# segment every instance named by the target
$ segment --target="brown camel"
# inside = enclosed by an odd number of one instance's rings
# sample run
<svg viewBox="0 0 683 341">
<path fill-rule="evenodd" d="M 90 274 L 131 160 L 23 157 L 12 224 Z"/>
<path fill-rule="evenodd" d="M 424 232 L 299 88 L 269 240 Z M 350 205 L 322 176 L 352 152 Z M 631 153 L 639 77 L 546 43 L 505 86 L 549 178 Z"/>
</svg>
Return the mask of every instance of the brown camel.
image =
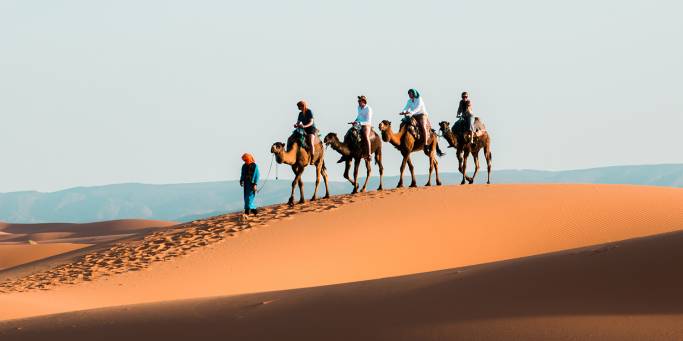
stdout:
<svg viewBox="0 0 683 341">
<path fill-rule="evenodd" d="M 390 120 L 384 120 L 378 125 L 381 132 L 383 141 L 388 142 L 401 152 L 403 158 L 400 170 L 399 182 L 397 188 L 403 187 L 403 172 L 407 163 L 411 174 L 411 183 L 410 187 L 417 187 L 416 182 L 413 165 L 409 155 L 414 152 L 423 151 L 429 158 L 429 176 L 428 181 L 425 186 L 431 186 L 432 171 L 435 171 L 436 177 L 436 185 L 441 185 L 438 169 L 438 163 L 437 156 L 443 156 L 438 144 L 438 136 L 432 131 L 430 134 L 429 144 L 425 147 L 423 138 L 416 141 L 415 137 L 409 132 L 407 125 L 402 125 L 397 133 L 392 131 Z"/>
<path fill-rule="evenodd" d="M 371 173 L 371 163 L 369 159 L 364 159 L 363 156 L 365 147 L 364 142 L 360 143 L 352 143 L 351 139 L 353 139 L 352 134 L 347 133 L 343 142 L 340 141 L 335 133 L 329 133 L 324 139 L 325 144 L 341 154 L 345 164 L 344 178 L 348 180 L 353 186 L 352 194 L 358 193 L 358 174 L 361 160 L 365 161 L 366 171 L 366 177 L 363 186 L 359 192 L 365 192 Z M 380 138 L 374 130 L 372 130 L 370 139 L 371 145 L 370 155 L 374 154 L 375 163 L 378 165 L 380 174 L 379 179 L 379 186 L 377 190 L 383 190 L 383 175 L 382 152 L 382 146 Z M 352 159 L 354 162 L 354 171 L 353 180 L 348 176 Z"/>
<path fill-rule="evenodd" d="M 487 184 L 490 184 L 492 162 L 491 145 L 490 136 L 486 130 L 481 131 L 474 138 L 474 143 L 470 143 L 472 132 L 464 129 L 462 121 L 457 121 L 451 130 L 450 125 L 446 120 L 439 123 L 441 134 L 447 141 L 449 146 L 457 149 L 456 153 L 458 160 L 459 170 L 463 176 L 461 184 L 468 183 L 472 185 L 480 167 L 479 158 L 479 151 L 483 148 L 485 157 L 487 162 Z M 475 163 L 475 170 L 471 178 L 466 175 L 467 158 L 471 154 Z M 475 124 L 479 124 L 479 119 L 475 118 Z"/>
<path fill-rule="evenodd" d="M 310 162 L 310 151 L 302 147 L 298 136 L 292 135 L 288 140 L 287 146 L 280 142 L 274 143 L 271 148 L 271 153 L 275 154 L 276 162 L 280 164 L 284 163 L 290 165 L 295 175 L 292 185 L 290 197 L 288 203 L 294 205 L 294 194 L 295 188 L 298 184 L 300 191 L 300 204 L 305 202 L 304 195 L 304 186 L 301 178 L 305 168 Z M 328 178 L 324 158 L 324 149 L 322 143 L 319 139 L 315 138 L 317 144 L 313 158 L 313 164 L 316 169 L 316 179 L 314 192 L 311 201 L 317 200 L 317 191 L 319 186 L 321 175 L 325 184 L 325 194 L 324 198 L 329 198 L 329 193 Z"/>
</svg>

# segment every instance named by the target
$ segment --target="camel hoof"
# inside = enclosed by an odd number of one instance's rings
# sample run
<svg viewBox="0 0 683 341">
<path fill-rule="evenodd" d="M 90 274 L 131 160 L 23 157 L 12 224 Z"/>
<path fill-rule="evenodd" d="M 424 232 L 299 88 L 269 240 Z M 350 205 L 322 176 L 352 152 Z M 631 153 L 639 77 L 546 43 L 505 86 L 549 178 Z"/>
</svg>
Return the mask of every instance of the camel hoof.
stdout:
<svg viewBox="0 0 683 341">
<path fill-rule="evenodd" d="M 317 200 L 317 197 L 313 197 L 308 201 L 312 201 L 312 202 Z"/>
<path fill-rule="evenodd" d="M 463 179 L 461 182 L 461 185 L 465 185 L 466 183 L 465 179 L 464 181 Z"/>
<path fill-rule="evenodd" d="M 377 191 L 382 191 L 383 189 L 383 187 L 381 186 L 377 188 Z"/>
<path fill-rule="evenodd" d="M 418 186 L 414 183 L 413 183 L 408 187 L 415 188 Z"/>
<path fill-rule="evenodd" d="M 289 207 L 294 206 L 294 201 L 291 197 L 288 202 L 288 205 L 291 206 Z"/>
<path fill-rule="evenodd" d="M 331 195 L 327 194 L 322 198 L 324 199 L 328 199 L 331 197 L 329 196 Z"/>
<path fill-rule="evenodd" d="M 299 200 L 298 204 L 303 204 L 306 202 L 304 201 L 306 200 L 302 199 L 300 200 Z"/>
<path fill-rule="evenodd" d="M 432 186 L 431 185 L 431 183 L 427 183 L 423 186 L 428 187 Z"/>
<path fill-rule="evenodd" d="M 442 185 L 441 181 L 437 181 L 436 184 L 437 186 L 441 186 Z"/>
<path fill-rule="evenodd" d="M 489 181 L 487 181 L 487 184 L 491 184 L 491 182 Z"/>
<path fill-rule="evenodd" d="M 398 188 L 403 188 L 403 184 L 401 183 L 400 183 L 395 187 Z"/>
<path fill-rule="evenodd" d="M 363 188 L 359 191 L 362 193 L 366 192 L 366 188 Z"/>
</svg>

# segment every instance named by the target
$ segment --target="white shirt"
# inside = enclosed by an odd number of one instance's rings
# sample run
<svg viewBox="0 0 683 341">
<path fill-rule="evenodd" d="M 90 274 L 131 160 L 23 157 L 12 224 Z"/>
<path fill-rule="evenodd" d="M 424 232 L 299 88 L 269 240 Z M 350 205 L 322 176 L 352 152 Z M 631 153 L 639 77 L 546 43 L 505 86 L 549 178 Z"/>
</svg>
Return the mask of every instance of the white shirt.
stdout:
<svg viewBox="0 0 683 341">
<path fill-rule="evenodd" d="M 418 98 L 412 99 L 408 99 L 408 101 L 405 106 L 403 110 L 403 112 L 409 112 L 410 115 L 421 114 L 427 115 L 426 107 L 423 100 L 422 101 L 422 96 Z"/>
<path fill-rule="evenodd" d="M 361 108 L 359 105 L 357 109 L 358 114 L 356 120 L 355 118 L 355 122 L 357 122 L 362 125 L 370 125 L 371 127 L 372 116 L 373 112 L 371 107 L 370 106 L 366 104 L 364 108 Z"/>
</svg>

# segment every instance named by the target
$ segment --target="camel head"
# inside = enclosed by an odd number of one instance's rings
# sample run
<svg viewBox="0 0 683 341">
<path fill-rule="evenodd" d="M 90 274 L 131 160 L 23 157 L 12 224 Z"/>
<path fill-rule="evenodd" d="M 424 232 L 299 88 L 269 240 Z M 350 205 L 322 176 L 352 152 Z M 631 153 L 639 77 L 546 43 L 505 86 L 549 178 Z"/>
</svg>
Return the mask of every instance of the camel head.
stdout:
<svg viewBox="0 0 683 341">
<path fill-rule="evenodd" d="M 440 131 L 443 133 L 450 130 L 450 123 L 446 121 L 442 121 L 439 123 Z"/>
<path fill-rule="evenodd" d="M 446 121 L 443 121 L 439 123 L 439 129 L 442 135 L 447 141 L 449 145 L 449 147 L 455 147 L 455 146 L 457 142 L 453 133 L 451 129 L 450 128 L 450 123 Z"/>
<path fill-rule="evenodd" d="M 275 142 L 271 147 L 271 153 L 274 154 L 278 163 L 282 163 L 282 156 L 285 150 L 285 144 L 280 142 Z"/>
<path fill-rule="evenodd" d="M 325 145 L 329 145 L 328 146 L 335 141 L 337 141 L 338 143 L 339 140 L 336 133 L 330 132 L 332 133 L 327 134 L 324 139 L 323 141 Z"/>
<path fill-rule="evenodd" d="M 391 122 L 387 120 L 382 120 L 384 121 L 381 121 L 378 127 L 381 133 L 382 137 L 382 139 L 384 142 L 388 142 L 389 141 L 389 137 L 387 133 L 387 131 L 391 130 Z"/>
</svg>

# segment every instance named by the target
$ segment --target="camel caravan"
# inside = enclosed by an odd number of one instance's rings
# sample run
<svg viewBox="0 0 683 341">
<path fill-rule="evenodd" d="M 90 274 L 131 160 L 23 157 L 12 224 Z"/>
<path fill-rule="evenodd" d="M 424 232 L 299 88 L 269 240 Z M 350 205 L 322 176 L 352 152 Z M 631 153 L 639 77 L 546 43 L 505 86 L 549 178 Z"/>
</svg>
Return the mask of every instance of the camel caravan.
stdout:
<svg viewBox="0 0 683 341">
<path fill-rule="evenodd" d="M 321 177 L 325 185 L 325 198 L 329 197 L 327 169 L 325 163 L 325 146 L 330 147 L 342 156 L 337 162 L 346 164 L 343 176 L 353 185 L 353 194 L 366 191 L 372 171 L 371 161 L 373 158 L 379 170 L 379 190 L 383 190 L 382 142 L 389 143 L 399 151 L 403 158 L 400 166 L 398 188 L 403 187 L 403 174 L 407 164 L 411 175 L 410 187 L 417 187 L 415 173 L 410 154 L 422 151 L 429 159 L 429 174 L 426 186 L 431 186 L 433 174 L 437 186 L 442 184 L 439 175 L 439 158 L 445 155 L 440 148 L 438 139 L 442 136 L 447 142 L 449 147 L 455 149 L 458 162 L 458 169 L 462 176 L 461 184 L 473 184 L 479 169 L 479 152 L 483 149 L 487 164 L 487 184 L 491 184 L 491 159 L 490 136 L 480 118 L 474 116 L 468 93 L 463 91 L 457 114 L 457 119 L 451 128 L 450 123 L 445 121 L 439 123 L 439 134 L 431 126 L 424 101 L 417 90 L 411 88 L 408 92 L 409 98 L 403 110 L 399 115 L 403 116 L 398 131 L 393 131 L 391 121 L 385 119 L 378 124 L 379 134 L 372 127 L 372 108 L 368 105 L 366 96 L 358 96 L 358 114 L 341 141 L 336 133 L 329 133 L 321 140 L 313 117 L 313 113 L 305 101 L 298 102 L 299 115 L 294 126 L 295 130 L 285 143 L 277 142 L 272 145 L 271 151 L 277 163 L 290 165 L 295 176 L 292 185 L 288 204 L 294 205 L 294 194 L 298 185 L 300 196 L 299 204 L 305 202 L 302 175 L 308 165 L 314 166 L 316 170 L 315 188 L 311 200 L 316 200 Z M 362 188 L 358 185 L 358 177 L 361 161 L 365 163 L 366 175 Z M 472 176 L 467 176 L 467 159 L 471 155 L 474 160 L 475 168 Z M 353 177 L 349 174 L 353 161 Z"/>
</svg>

